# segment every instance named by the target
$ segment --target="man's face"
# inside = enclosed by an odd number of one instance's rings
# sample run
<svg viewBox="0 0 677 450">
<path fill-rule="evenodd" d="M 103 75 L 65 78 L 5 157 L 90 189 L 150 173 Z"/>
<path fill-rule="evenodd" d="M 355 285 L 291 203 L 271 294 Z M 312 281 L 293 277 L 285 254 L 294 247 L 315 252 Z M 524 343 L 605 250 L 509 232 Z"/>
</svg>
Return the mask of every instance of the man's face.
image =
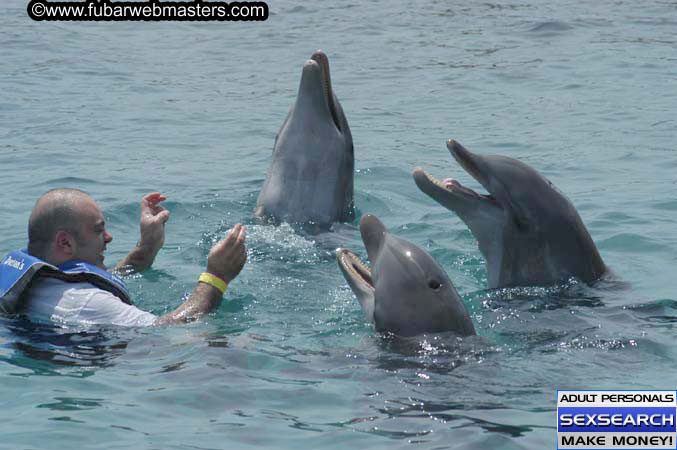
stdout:
<svg viewBox="0 0 677 450">
<path fill-rule="evenodd" d="M 79 231 L 76 237 L 76 244 L 73 259 L 79 259 L 99 267 L 105 269 L 103 252 L 105 251 L 107 243 L 112 242 L 112 236 L 106 229 L 103 215 L 96 204 L 91 198 L 83 199 L 80 211 L 80 216 Z"/>
</svg>

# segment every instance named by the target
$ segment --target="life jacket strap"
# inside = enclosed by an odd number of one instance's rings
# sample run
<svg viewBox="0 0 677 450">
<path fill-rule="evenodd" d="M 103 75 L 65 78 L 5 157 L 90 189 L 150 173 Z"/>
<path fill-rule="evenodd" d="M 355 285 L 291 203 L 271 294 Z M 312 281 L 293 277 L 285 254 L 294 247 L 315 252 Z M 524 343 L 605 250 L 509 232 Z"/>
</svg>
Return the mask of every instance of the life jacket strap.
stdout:
<svg viewBox="0 0 677 450">
<path fill-rule="evenodd" d="M 87 282 L 101 289 L 111 293 L 126 304 L 132 304 L 126 285 L 120 277 L 105 270 L 83 261 L 75 260 L 68 261 L 57 267 L 31 255 L 25 249 L 11 252 L 0 263 L 0 311 L 9 314 L 16 314 L 20 309 L 23 295 L 28 289 L 33 281 L 41 277 L 55 278 L 67 282 Z"/>
</svg>

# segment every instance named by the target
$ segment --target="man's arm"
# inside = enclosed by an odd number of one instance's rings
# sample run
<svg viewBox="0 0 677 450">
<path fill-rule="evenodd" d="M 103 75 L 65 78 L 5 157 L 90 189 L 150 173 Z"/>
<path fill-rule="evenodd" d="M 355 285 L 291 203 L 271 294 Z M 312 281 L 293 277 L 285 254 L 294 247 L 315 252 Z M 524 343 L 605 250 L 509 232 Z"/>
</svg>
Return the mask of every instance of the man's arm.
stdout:
<svg viewBox="0 0 677 450">
<path fill-rule="evenodd" d="M 165 195 L 156 192 L 145 195 L 141 202 L 140 233 L 140 239 L 135 248 L 124 258 L 116 265 L 113 271 L 124 273 L 141 272 L 149 268 L 152 264 L 157 254 L 164 244 L 165 234 L 165 224 L 169 217 L 169 212 L 158 204 L 166 199 Z"/>
<path fill-rule="evenodd" d="M 246 230 L 241 224 L 237 224 L 228 234 L 226 238 L 220 241 L 212 247 L 208 255 L 206 272 L 221 279 L 227 283 L 231 282 L 240 272 L 246 261 L 246 253 L 245 244 Z M 212 311 L 220 305 L 222 300 L 222 292 L 214 286 L 205 282 L 199 281 L 188 299 L 175 310 L 160 317 L 156 320 L 155 324 L 181 323 L 194 320 L 203 315 Z"/>
</svg>

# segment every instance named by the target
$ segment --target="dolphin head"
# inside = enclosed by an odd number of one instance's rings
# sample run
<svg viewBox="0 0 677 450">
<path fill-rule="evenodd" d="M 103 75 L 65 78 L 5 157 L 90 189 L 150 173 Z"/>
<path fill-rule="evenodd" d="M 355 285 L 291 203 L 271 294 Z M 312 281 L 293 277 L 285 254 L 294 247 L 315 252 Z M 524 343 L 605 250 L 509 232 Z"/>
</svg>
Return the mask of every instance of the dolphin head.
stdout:
<svg viewBox="0 0 677 450">
<path fill-rule="evenodd" d="M 377 330 L 390 332 L 402 336 L 412 336 L 424 333 L 452 331 L 462 335 L 476 334 L 468 312 L 450 280 L 440 265 L 425 251 L 413 244 L 388 233 L 384 225 L 374 215 L 366 215 L 361 219 L 360 230 L 369 259 L 372 263 L 371 269 L 352 252 L 346 249 L 338 249 L 337 254 L 338 264 L 349 285 L 358 299 L 367 318 L 373 321 Z"/>
<path fill-rule="evenodd" d="M 576 210 L 568 199 L 548 180 L 531 167 L 517 160 L 503 156 L 474 154 L 455 141 L 449 139 L 447 147 L 460 166 L 474 178 L 488 191 L 488 195 L 478 193 L 451 179 L 439 181 L 420 168 L 415 169 L 413 175 L 416 184 L 422 191 L 447 208 L 453 211 L 464 221 L 478 241 L 479 248 L 487 262 L 489 286 L 493 288 L 497 287 L 556 284 L 574 276 L 586 282 L 595 281 L 605 270 L 605 266 L 589 234 Z"/>
<path fill-rule="evenodd" d="M 324 227 L 336 221 L 352 220 L 354 214 L 353 203 L 353 183 L 354 161 L 352 138 L 348 124 L 340 104 L 334 93 L 331 82 L 328 59 L 325 53 L 318 49 L 304 65 L 296 99 L 275 140 L 272 163 L 257 202 L 255 215 L 275 222 L 286 221 L 290 223 L 311 223 Z"/>
<path fill-rule="evenodd" d="M 298 111 L 299 118 L 306 115 L 317 115 L 333 123 L 337 132 L 341 133 L 341 124 L 338 117 L 339 113 L 334 100 L 334 94 L 332 88 L 329 70 L 328 59 L 322 51 L 317 51 L 304 64 L 302 74 L 294 109 Z"/>
</svg>

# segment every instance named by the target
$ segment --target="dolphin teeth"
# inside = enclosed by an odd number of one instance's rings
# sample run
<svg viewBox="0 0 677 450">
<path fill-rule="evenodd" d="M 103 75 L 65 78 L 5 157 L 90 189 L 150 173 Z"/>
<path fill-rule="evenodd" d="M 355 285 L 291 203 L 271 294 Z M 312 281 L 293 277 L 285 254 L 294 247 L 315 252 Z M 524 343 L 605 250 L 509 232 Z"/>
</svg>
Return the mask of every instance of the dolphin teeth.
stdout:
<svg viewBox="0 0 677 450">
<path fill-rule="evenodd" d="M 426 171 L 422 169 L 423 174 L 427 177 L 429 181 L 441 188 L 448 190 L 444 183 Z"/>
<path fill-rule="evenodd" d="M 491 201 L 496 202 L 495 198 L 491 194 L 487 195 L 483 195 L 479 194 L 473 190 L 464 186 L 459 182 L 455 179 L 449 178 L 442 181 L 436 178 L 424 170 L 422 170 L 428 180 L 437 186 L 449 192 L 463 193 L 463 194 L 480 198 L 484 198 Z"/>
<path fill-rule="evenodd" d="M 373 281 L 371 277 L 371 272 L 370 268 L 363 263 L 356 255 L 351 252 L 345 251 L 341 256 L 341 261 L 344 267 L 352 273 L 356 277 L 365 282 L 373 289 Z"/>
</svg>

